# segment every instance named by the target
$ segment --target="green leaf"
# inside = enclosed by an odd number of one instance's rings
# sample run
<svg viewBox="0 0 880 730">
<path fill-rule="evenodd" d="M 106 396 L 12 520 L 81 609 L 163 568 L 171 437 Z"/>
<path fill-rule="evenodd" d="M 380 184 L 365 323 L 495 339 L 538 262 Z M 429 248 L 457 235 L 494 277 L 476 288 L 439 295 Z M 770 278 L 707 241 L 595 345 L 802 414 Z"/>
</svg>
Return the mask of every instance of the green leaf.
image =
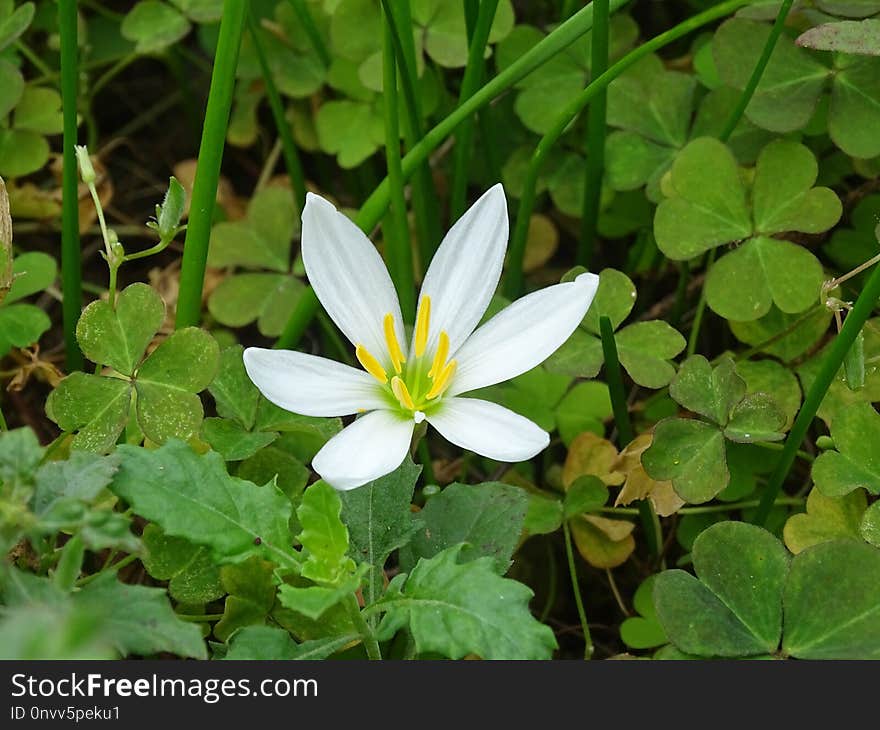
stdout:
<svg viewBox="0 0 880 730">
<path fill-rule="evenodd" d="M 473 652 L 484 659 L 549 659 L 556 644 L 552 631 L 533 617 L 527 608 L 533 592 L 523 584 L 498 576 L 495 571 L 495 561 L 489 557 L 483 557 L 464 563 L 458 561 L 462 546 L 454 546 L 430 558 L 421 560 L 409 575 L 398 576 L 389 587 L 385 597 L 378 605 L 386 611 L 380 626 L 380 638 L 388 638 L 404 625 L 408 625 L 418 653 L 436 652 L 455 660 Z"/>
<path fill-rule="evenodd" d="M 5 118 L 15 107 L 22 95 L 25 87 L 23 77 L 20 71 L 15 65 L 4 59 L 0 59 L 0 88 L 4 88 L 4 94 L 2 99 L 0 99 L 0 118 Z"/>
<path fill-rule="evenodd" d="M 848 540 L 831 540 L 807 549 L 793 559 L 784 597 L 785 613 L 785 629 L 783 649 L 787 654 L 802 659 L 877 659 L 880 655 L 880 551 L 860 541 Z"/>
<path fill-rule="evenodd" d="M 594 335 L 600 335 L 599 319 L 603 316 L 607 316 L 611 321 L 613 329 L 617 329 L 628 316 L 632 310 L 636 300 L 636 289 L 630 278 L 618 270 L 609 268 L 602 270 L 599 274 L 599 284 L 594 298 L 582 323 L 582 327 Z"/>
<path fill-rule="evenodd" d="M 176 6 L 190 18 L 197 23 L 213 23 L 219 21 L 221 18 L 223 6 L 223 0 L 170 0 Z"/>
<path fill-rule="evenodd" d="M 871 494 L 880 494 L 880 459 L 874 446 L 880 438 L 880 416 L 869 403 L 859 403 L 843 410 L 836 416 L 832 424 L 831 433 L 836 449 L 824 452 L 813 463 L 812 476 L 816 486 L 826 497 L 837 497 L 845 495 L 860 487 L 867 489 Z"/>
<path fill-rule="evenodd" d="M 183 185 L 172 175 L 162 203 L 158 208 L 156 225 L 161 239 L 166 240 L 172 238 L 177 232 L 182 218 L 185 212 L 186 200 L 186 192 Z"/>
<path fill-rule="evenodd" d="M 112 491 L 127 501 L 137 514 L 160 525 L 168 536 L 184 538 L 195 544 L 209 547 L 220 562 L 239 562 L 252 555 L 261 555 L 283 566 L 290 566 L 295 562 L 287 525 L 291 512 L 289 500 L 272 484 L 261 487 L 227 475 L 222 457 L 213 451 L 199 457 L 182 441 L 171 440 L 154 451 L 127 445 L 118 446 L 122 464 L 112 483 Z"/>
<path fill-rule="evenodd" d="M 502 576 L 510 567 L 512 555 L 519 541 L 527 511 L 528 499 L 522 489 L 497 482 L 486 482 L 476 485 L 455 483 L 448 486 L 438 495 L 431 498 L 420 513 L 422 523 L 406 552 L 405 570 L 418 564 L 419 559 L 431 558 L 453 546 L 460 546 L 458 560 L 463 563 L 485 557 L 490 557 L 495 571 Z"/>
<path fill-rule="evenodd" d="M 880 547 L 880 506 L 880 502 L 874 502 L 864 513 L 859 528 L 859 533 L 864 540 L 876 547 Z"/>
<path fill-rule="evenodd" d="M 197 432 L 203 416 L 202 404 L 197 393 L 209 385 L 217 370 L 219 357 L 219 348 L 215 339 L 205 331 L 195 327 L 188 327 L 174 332 L 143 362 L 138 371 L 136 380 L 138 423 L 147 437 L 157 443 L 163 443 L 170 438 L 186 439 Z"/>
<path fill-rule="evenodd" d="M 746 395 L 744 399 L 734 407 L 729 421 L 723 432 L 725 437 L 729 440 L 742 443 L 752 443 L 758 441 L 777 441 L 784 438 L 783 427 L 785 423 L 785 415 L 779 407 L 773 397 L 765 393 L 754 393 Z"/>
<path fill-rule="evenodd" d="M 180 656 L 201 659 L 208 658 L 200 630 L 196 625 L 180 620 L 173 611 L 163 590 L 144 586 L 124 584 L 117 581 L 114 575 L 110 574 L 92 582 L 74 595 L 75 605 L 102 617 L 102 631 L 123 657 L 131 654 L 148 655 L 160 652 L 170 652 Z"/>
<path fill-rule="evenodd" d="M 880 141 L 870 133 L 870 127 L 880 122 L 880 82 L 877 77 L 880 72 L 880 59 L 868 57 L 838 56 L 833 78 L 831 105 L 828 122 L 828 131 L 834 143 L 850 156 L 866 159 L 880 155 Z M 862 125 L 869 125 L 868 130 Z"/>
<path fill-rule="evenodd" d="M 787 140 L 777 140 L 767 145 L 758 156 L 752 193 L 754 214 L 755 230 L 765 235 L 788 231 L 798 231 L 806 233 L 820 233 L 832 228 L 838 221 L 842 213 L 842 206 L 836 194 L 828 188 L 814 186 L 818 173 L 818 166 L 812 152 L 806 146 Z"/>
<path fill-rule="evenodd" d="M 335 587 L 312 585 L 304 587 L 298 587 L 286 584 L 280 586 L 278 599 L 282 606 L 298 613 L 313 621 L 319 620 L 332 608 L 340 604 L 345 598 L 354 594 L 360 587 L 362 578 L 368 569 L 368 565 L 361 565 L 358 572 L 345 578 Z"/>
<path fill-rule="evenodd" d="M 668 385 L 675 375 L 675 369 L 670 361 L 685 349 L 687 343 L 683 336 L 674 328 L 664 321 L 658 320 L 633 323 L 617 333 L 615 337 L 620 362 L 635 382 L 644 387 L 656 389 Z"/>
<path fill-rule="evenodd" d="M 318 112 L 315 122 L 321 149 L 336 156 L 338 164 L 345 169 L 350 169 L 358 166 L 384 144 L 384 126 L 381 114 L 367 104 L 346 100 L 324 102 Z"/>
<path fill-rule="evenodd" d="M 48 161 L 50 154 L 50 147 L 45 137 L 38 133 L 27 130 L 9 129 L 0 128 L 0 175 L 9 178 L 15 178 L 28 175 L 41 169 Z"/>
<path fill-rule="evenodd" d="M 0 356 L 6 355 L 13 347 L 26 347 L 38 341 L 41 335 L 50 329 L 51 321 L 46 313 L 38 307 L 28 304 L 15 304 L 13 305 L 0 307 Z"/>
<path fill-rule="evenodd" d="M 35 4 L 32 2 L 25 2 L 16 8 L 7 15 L 0 22 L 0 52 L 8 47 L 24 33 L 30 25 L 33 19 L 35 12 Z"/>
<path fill-rule="evenodd" d="M 139 53 L 146 54 L 159 52 L 181 40 L 190 31 L 190 25 L 187 19 L 171 6 L 157 0 L 142 0 L 133 7 L 124 18 L 120 27 L 120 31 L 123 37 L 135 43 L 135 50 Z"/>
<path fill-rule="evenodd" d="M 809 121 L 828 77 L 829 69 L 805 51 L 796 47 L 790 37 L 782 34 L 776 45 L 746 112 L 747 117 L 757 125 L 774 132 L 785 133 L 804 128 Z M 724 23 L 716 32 L 712 42 L 713 55 L 720 77 L 724 83 L 738 90 L 744 89 L 765 46 L 770 30 L 770 25 L 733 17 Z"/>
<path fill-rule="evenodd" d="M 600 339 L 580 329 L 576 329 L 565 343 L 550 356 L 544 363 L 544 368 L 551 373 L 565 376 L 590 378 L 594 377 L 599 373 L 604 361 Z"/>
<path fill-rule="evenodd" d="M 701 355 L 695 355 L 688 358 L 681 366 L 680 370 L 670 384 L 670 396 L 681 405 L 690 410 L 700 414 L 722 426 L 726 425 L 734 406 L 742 400 L 746 393 L 746 383 L 738 374 L 733 360 L 728 356 L 723 357 L 715 368 Z"/>
<path fill-rule="evenodd" d="M 77 324 L 77 340 L 84 354 L 95 363 L 108 366 L 125 375 L 132 376 L 153 338 L 163 323 L 165 316 L 165 304 L 153 288 L 145 284 L 135 283 L 125 288 L 118 296 L 115 309 L 105 300 L 96 300 L 85 308 Z"/>
<path fill-rule="evenodd" d="M 213 290 L 208 300 L 208 308 L 212 316 L 221 324 L 231 327 L 242 327 L 254 321 L 265 311 L 272 292 L 285 285 L 289 277 L 283 274 L 261 273 L 243 273 L 226 278 Z"/>
<path fill-rule="evenodd" d="M 270 446 L 263 448 L 250 458 L 241 462 L 237 470 L 237 475 L 242 478 L 255 483 L 264 484 L 274 479 L 279 489 L 297 505 L 301 494 L 308 482 L 311 472 L 298 458 L 289 451 L 283 437 Z"/>
<path fill-rule="evenodd" d="M 577 435 L 590 430 L 598 435 L 604 434 L 604 421 L 611 418 L 612 410 L 608 386 L 604 383 L 598 381 L 580 382 L 569 390 L 556 407 L 555 418 L 560 435 L 567 446 Z"/>
<path fill-rule="evenodd" d="M 296 644 L 286 630 L 275 627 L 263 626 L 245 626 L 234 633 L 230 639 L 229 650 L 224 658 L 228 660 L 266 660 L 325 659 L 349 645 L 358 641 L 360 637 L 356 634 L 348 634 L 310 641 Z"/>
<path fill-rule="evenodd" d="M 350 546 L 349 552 L 358 563 L 369 566 L 367 573 L 368 584 L 365 595 L 367 605 L 376 600 L 382 592 L 384 577 L 384 567 L 391 553 L 407 544 L 418 526 L 410 509 L 416 482 L 422 469 L 408 458 L 396 470 L 387 475 L 353 490 L 339 493 L 342 504 L 342 519 L 348 529 Z"/>
<path fill-rule="evenodd" d="M 748 237 L 752 232 L 752 224 L 746 198 L 746 193 L 735 158 L 724 144 L 712 138 L 698 138 L 689 143 L 676 157 L 670 173 L 670 188 L 673 195 L 662 201 L 655 214 L 654 231 L 658 246 L 663 253 L 675 260 L 685 260 L 722 244 Z"/>
<path fill-rule="evenodd" d="M 32 504 L 33 510 L 37 513 L 44 512 L 55 500 L 68 498 L 88 502 L 94 501 L 110 483 L 118 467 L 118 459 L 114 456 L 100 456 L 86 452 L 73 452 L 68 459 L 48 462 L 39 468 L 35 476 L 35 488 Z"/>
<path fill-rule="evenodd" d="M 30 428 L 23 427 L 7 431 L 0 432 L 0 479 L 10 491 L 23 484 L 31 481 L 34 473 L 43 457 L 43 450 L 35 434 Z"/>
<path fill-rule="evenodd" d="M 577 515 L 597 511 L 606 504 L 609 496 L 608 488 L 598 477 L 591 475 L 584 475 L 574 480 L 566 490 L 563 506 L 564 510 L 563 514 L 565 519 L 569 519 Z"/>
<path fill-rule="evenodd" d="M 659 172 L 668 170 L 675 156 L 676 150 L 646 139 L 635 132 L 617 131 L 610 134 L 606 140 L 605 161 L 607 184 L 616 191 L 635 190 L 656 179 Z"/>
<path fill-rule="evenodd" d="M 707 303 L 715 312 L 728 319 L 739 321 L 755 320 L 766 315 L 774 304 L 784 313 L 801 313 L 817 302 L 824 277 L 821 264 L 809 250 L 791 242 L 760 236 L 750 240 L 715 263 L 708 273 L 705 286 Z"/>
<path fill-rule="evenodd" d="M 55 280 L 57 273 L 57 265 L 54 258 L 42 252 L 25 252 L 14 259 L 12 270 L 14 278 L 6 297 L 3 301 L 7 305 L 33 294 L 41 292 L 48 288 Z"/>
<path fill-rule="evenodd" d="M 41 134 L 52 135 L 61 133 L 63 126 L 63 121 L 61 109 L 61 96 L 55 89 L 28 85 L 15 108 L 13 125 L 16 129 L 30 131 Z"/>
<path fill-rule="evenodd" d="M 690 503 L 697 504 L 709 501 L 727 486 L 730 477 L 726 462 L 723 434 L 718 428 L 701 421 L 672 418 L 660 422 L 655 429 L 653 443 L 642 455 L 642 463 L 650 477 L 656 480 L 671 480 L 676 493 Z"/>
<path fill-rule="evenodd" d="M 864 19 L 859 21 L 845 21 L 830 23 L 825 23 L 809 29 L 800 35 L 796 41 L 798 46 L 820 50 L 857 55 L 880 56 L 880 19 Z"/>
<path fill-rule="evenodd" d="M 71 444 L 71 448 L 102 452 L 111 450 L 128 419 L 131 396 L 131 385 L 127 380 L 91 375 L 80 372 L 75 372 L 63 379 L 49 396 L 46 403 L 46 413 L 64 432 L 77 432 Z"/>
<path fill-rule="evenodd" d="M 201 431 L 202 438 L 210 445 L 213 450 L 221 454 L 226 461 L 241 461 L 249 458 L 271 443 L 278 437 L 278 433 L 264 432 L 250 432 L 245 430 L 235 421 L 223 418 L 208 418 L 203 421 Z"/>
<path fill-rule="evenodd" d="M 238 629 L 255 624 L 261 625 L 265 622 L 275 603 L 276 593 L 276 581 L 273 564 L 256 556 L 252 556 L 242 563 L 223 566 L 220 571 L 221 584 L 224 591 L 229 594 L 226 599 L 223 618 L 214 626 L 214 635 L 224 642 Z"/>
<path fill-rule="evenodd" d="M 722 522 L 707 528 L 695 541 L 693 551 L 694 568 L 698 579 L 680 570 L 665 571 L 656 578 L 654 594 L 658 618 L 669 638 L 678 649 L 687 653 L 705 656 L 735 657 L 773 653 L 778 647 L 782 630 L 782 595 L 789 568 L 789 556 L 780 542 L 766 530 L 746 523 Z"/>
<path fill-rule="evenodd" d="M 754 361 L 741 361 L 736 364 L 736 370 L 739 376 L 745 380 L 748 394 L 757 393 L 771 394 L 776 404 L 785 416 L 785 428 L 789 428 L 801 404 L 801 391 L 796 377 L 792 372 L 773 360 L 766 359 Z"/>
<path fill-rule="evenodd" d="M 249 203 L 246 218 L 240 221 L 219 223 L 212 228 L 208 262 L 216 267 L 240 266 L 285 272 L 289 270 L 290 245 L 297 227 L 293 194 L 289 189 L 270 185 L 256 193 Z"/>
<path fill-rule="evenodd" d="M 222 418 L 233 419 L 246 429 L 252 429 L 255 423 L 260 396 L 259 391 L 247 375 L 243 361 L 243 346 L 233 345 L 222 350 L 219 359 L 218 371 L 208 388 L 215 401 L 218 413 Z"/>
<path fill-rule="evenodd" d="M 632 535 L 634 523 L 624 520 L 610 519 L 596 515 L 584 514 L 571 519 L 569 523 L 575 546 L 583 559 L 593 567 L 601 569 L 612 569 L 625 563 L 635 550 L 635 542 Z"/>
<path fill-rule="evenodd" d="M 749 345 L 759 347 L 759 351 L 777 357 L 786 362 L 796 359 L 808 351 L 820 340 L 827 330 L 833 315 L 826 307 L 818 307 L 808 313 L 795 315 L 784 313 L 772 305 L 770 311 L 759 319 L 745 322 L 729 321 L 733 334 L 741 341 Z"/>
<path fill-rule="evenodd" d="M 818 489 L 812 489 L 806 501 L 806 512 L 791 516 L 787 521 L 784 528 L 784 540 L 787 547 L 795 555 L 814 545 L 838 538 L 859 538 L 861 521 L 867 507 L 865 492 L 860 489 L 838 498 L 825 497 Z"/>
<path fill-rule="evenodd" d="M 643 649 L 654 648 L 668 643 L 668 638 L 658 620 L 654 604 L 654 586 L 657 575 L 652 575 L 641 583 L 635 593 L 633 600 L 633 606 L 639 615 L 626 618 L 621 624 L 620 629 L 621 640 L 631 649 Z"/>
<path fill-rule="evenodd" d="M 142 537 L 147 552 L 142 561 L 148 573 L 155 579 L 169 581 L 168 590 L 171 596 L 180 603 L 191 605 L 202 605 L 218 599 L 225 593 L 220 583 L 220 568 L 211 557 L 210 552 L 204 547 L 195 545 L 184 539 L 165 535 L 159 526 L 150 524 L 145 527 Z"/>
<path fill-rule="evenodd" d="M 863 18 L 874 14 L 880 11 L 880 2 L 877 0 L 816 0 L 816 6 L 820 9 L 830 14 L 844 17 Z"/>
<path fill-rule="evenodd" d="M 349 548 L 349 538 L 348 531 L 340 518 L 342 503 L 335 489 L 325 482 L 319 480 L 305 491 L 297 513 L 302 529 L 297 539 L 302 543 L 306 556 L 300 572 L 303 577 L 323 585 L 336 586 L 352 573 L 354 563 L 347 555 Z"/>
</svg>

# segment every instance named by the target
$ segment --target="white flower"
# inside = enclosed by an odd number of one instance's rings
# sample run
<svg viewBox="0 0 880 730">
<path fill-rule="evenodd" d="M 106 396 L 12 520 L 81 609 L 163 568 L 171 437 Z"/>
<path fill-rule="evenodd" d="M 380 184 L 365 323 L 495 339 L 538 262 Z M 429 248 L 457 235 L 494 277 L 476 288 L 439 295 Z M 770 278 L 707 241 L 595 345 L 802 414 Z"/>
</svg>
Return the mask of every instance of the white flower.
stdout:
<svg viewBox="0 0 880 730">
<path fill-rule="evenodd" d="M 400 307 L 392 281 L 377 250 L 359 228 L 324 199 L 309 193 L 302 217 L 302 254 L 309 281 L 330 317 L 355 347 L 362 370 L 317 356 L 291 351 L 249 348 L 243 353 L 247 374 L 267 399 L 284 409 L 304 415 L 328 417 L 364 413 L 325 444 L 313 460 L 312 467 L 327 482 L 341 491 L 355 488 L 397 469 L 407 454 L 415 425 L 425 420 L 452 443 L 498 461 L 515 462 L 532 458 L 549 444 L 549 435 L 530 420 L 494 403 L 460 395 L 510 379 L 537 366 L 566 341 L 584 317 L 597 291 L 598 276 L 583 273 L 575 281 L 551 286 L 521 298 L 475 330 L 499 283 L 508 237 L 507 207 L 500 183 L 484 194 L 451 228 L 433 258 L 422 285 L 412 341 L 407 349 Z"/>
</svg>

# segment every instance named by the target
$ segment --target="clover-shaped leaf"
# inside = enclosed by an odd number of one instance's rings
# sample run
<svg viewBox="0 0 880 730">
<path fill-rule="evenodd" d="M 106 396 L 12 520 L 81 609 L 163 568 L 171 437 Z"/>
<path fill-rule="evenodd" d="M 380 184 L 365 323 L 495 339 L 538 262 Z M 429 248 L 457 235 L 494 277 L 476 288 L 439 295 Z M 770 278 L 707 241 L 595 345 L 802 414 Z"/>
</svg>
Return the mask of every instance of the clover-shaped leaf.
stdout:
<svg viewBox="0 0 880 730">
<path fill-rule="evenodd" d="M 813 462 L 812 475 L 817 489 L 827 497 L 837 497 L 845 495 L 859 488 L 864 488 L 873 494 L 880 494 L 880 458 L 875 447 L 880 437 L 880 416 L 869 403 L 856 403 L 838 413 L 832 422 L 831 433 L 836 449 L 824 452 Z"/>
<path fill-rule="evenodd" d="M 859 538 L 861 523 L 867 507 L 867 502 L 864 490 L 859 489 L 840 497 L 826 497 L 817 489 L 813 489 L 807 497 L 806 512 L 791 516 L 786 522 L 783 534 L 786 547 L 794 554 L 798 554 L 807 548 L 829 540 L 840 538 Z"/>
<path fill-rule="evenodd" d="M 668 643 L 668 639 L 659 622 L 654 604 L 654 584 L 656 580 L 656 575 L 652 575 L 642 582 L 637 589 L 633 598 L 633 606 L 638 615 L 628 617 L 621 623 L 620 630 L 621 640 L 631 649 L 645 649 L 654 648 Z"/>
<path fill-rule="evenodd" d="M 810 350 L 826 333 L 833 315 L 829 309 L 822 307 L 804 314 L 785 314 L 772 305 L 770 311 L 760 319 L 748 321 L 729 321 L 731 330 L 737 339 L 749 345 L 758 347 L 760 352 L 772 355 L 779 358 L 784 362 L 794 360 Z"/>
<path fill-rule="evenodd" d="M 849 214 L 850 228 L 839 227 L 833 231 L 831 239 L 823 248 L 823 252 L 844 271 L 853 269 L 875 256 L 880 250 L 880 245 L 875 231 L 880 215 L 880 193 L 866 196 L 859 201 Z M 855 283 L 859 283 L 859 279 L 855 279 Z"/>
<path fill-rule="evenodd" d="M 0 242 L 0 358 L 14 347 L 26 347 L 34 343 L 51 325 L 48 315 L 40 308 L 30 304 L 16 302 L 23 298 L 42 291 L 52 284 L 56 276 L 57 267 L 54 258 L 40 252 L 27 252 L 11 260 L 11 219 L 2 208 L 4 203 L 8 206 L 5 189 L 0 180 L 0 236 L 8 236 L 7 247 Z M 2 261 L 3 256 L 7 256 L 6 263 Z"/>
<path fill-rule="evenodd" d="M 463 4 L 438 0 L 414 0 L 412 10 L 412 17 L 415 31 L 423 40 L 424 50 L 438 65 L 453 68 L 462 67 L 467 63 L 468 45 Z M 514 15 L 510 0 L 501 0 L 498 4 L 488 38 L 490 44 L 496 43 L 508 35 L 513 27 Z"/>
<path fill-rule="evenodd" d="M 880 19 L 864 19 L 859 21 L 844 21 L 821 24 L 802 33 L 795 41 L 798 46 L 815 49 L 857 55 L 880 56 Z"/>
<path fill-rule="evenodd" d="M 120 27 L 120 31 L 123 37 L 135 43 L 135 51 L 144 54 L 159 52 L 172 45 L 188 34 L 191 25 L 183 14 L 171 6 L 159 0 L 144 0 L 135 5 L 124 18 Z"/>
<path fill-rule="evenodd" d="M 654 599 L 660 623 L 674 646 L 687 653 L 704 656 L 735 657 L 774 653 L 779 645 L 783 625 L 782 598 L 789 569 L 789 555 L 780 542 L 767 531 L 747 523 L 723 522 L 708 528 L 695 540 L 693 551 L 693 560 L 697 578 L 681 570 L 665 571 L 657 576 L 654 586 Z"/>
<path fill-rule="evenodd" d="M 733 360 L 728 357 L 723 358 L 717 367 L 713 368 L 706 358 L 696 354 L 685 361 L 670 386 L 670 396 L 684 407 L 706 417 L 718 425 L 725 426 L 728 422 L 732 410 L 745 396 L 747 389 L 746 383 L 737 373 Z"/>
<path fill-rule="evenodd" d="M 22 35 L 30 25 L 34 17 L 36 5 L 32 2 L 26 2 L 14 9 L 14 2 L 6 2 L 0 9 L 1 14 L 0 21 L 0 51 L 4 50 Z"/>
</svg>

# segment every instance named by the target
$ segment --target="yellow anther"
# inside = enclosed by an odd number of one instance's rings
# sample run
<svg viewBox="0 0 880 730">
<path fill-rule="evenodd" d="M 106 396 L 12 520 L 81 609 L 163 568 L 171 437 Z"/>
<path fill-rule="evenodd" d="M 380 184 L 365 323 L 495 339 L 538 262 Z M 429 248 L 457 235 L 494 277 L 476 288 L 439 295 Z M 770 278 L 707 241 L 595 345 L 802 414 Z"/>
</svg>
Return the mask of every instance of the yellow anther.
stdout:
<svg viewBox="0 0 880 730">
<path fill-rule="evenodd" d="M 430 319 L 431 301 L 429 296 L 423 295 L 420 304 L 418 311 L 414 337 L 414 352 L 416 357 L 421 357 L 425 350 L 427 343 Z"/>
<path fill-rule="evenodd" d="M 409 410 L 415 410 L 415 405 L 407 387 L 403 380 L 398 376 L 394 376 L 391 380 L 391 388 L 394 395 L 402 406 Z"/>
<path fill-rule="evenodd" d="M 449 337 L 445 331 L 441 331 L 440 334 L 437 348 L 432 365 L 428 373 L 428 377 L 433 378 L 436 374 L 440 373 L 446 361 L 449 351 Z"/>
<path fill-rule="evenodd" d="M 457 362 L 452 359 L 433 381 L 433 384 L 426 396 L 426 400 L 431 400 L 441 395 L 448 385 L 456 369 Z"/>
<path fill-rule="evenodd" d="M 384 369 L 378 361 L 361 343 L 356 346 L 356 357 L 366 371 L 384 385 L 387 381 L 387 375 Z"/>
<path fill-rule="evenodd" d="M 402 370 L 401 365 L 406 359 L 401 350 L 395 331 L 394 317 L 391 313 L 387 313 L 384 318 L 383 325 L 386 342 L 395 372 L 400 374 Z"/>
</svg>

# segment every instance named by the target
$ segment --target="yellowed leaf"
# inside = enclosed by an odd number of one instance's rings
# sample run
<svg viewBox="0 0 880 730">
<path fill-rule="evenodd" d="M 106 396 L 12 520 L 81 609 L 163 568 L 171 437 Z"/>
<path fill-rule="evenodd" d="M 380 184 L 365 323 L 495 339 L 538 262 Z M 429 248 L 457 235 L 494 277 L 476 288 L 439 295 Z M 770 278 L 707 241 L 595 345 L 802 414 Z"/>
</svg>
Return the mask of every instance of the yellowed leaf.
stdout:
<svg viewBox="0 0 880 730">
<path fill-rule="evenodd" d="M 649 498 L 659 516 L 668 516 L 678 511 L 685 503 L 674 490 L 671 481 L 658 481 L 651 478 L 641 464 L 641 455 L 651 445 L 653 436 L 650 432 L 638 436 L 622 450 L 614 465 L 615 468 L 625 473 L 626 480 L 615 501 L 615 506 L 624 506 L 636 501 Z"/>
<path fill-rule="evenodd" d="M 553 222 L 546 216 L 539 214 L 533 214 L 530 219 L 525 252 L 523 262 L 523 270 L 528 273 L 544 266 L 557 250 L 559 238 L 558 232 Z"/>
<path fill-rule="evenodd" d="M 566 490 L 577 478 L 586 475 L 592 475 L 598 477 L 607 485 L 615 486 L 623 483 L 626 475 L 615 466 L 618 455 L 616 447 L 609 441 L 590 432 L 586 432 L 577 436 L 571 443 L 562 473 L 562 480 L 563 486 Z"/>
<path fill-rule="evenodd" d="M 594 567 L 608 569 L 616 567 L 626 562 L 635 549 L 635 542 L 632 533 L 634 527 L 633 523 L 621 520 L 613 520 L 593 515 L 584 515 L 573 519 L 569 522 L 576 547 L 585 561 Z"/>
</svg>

